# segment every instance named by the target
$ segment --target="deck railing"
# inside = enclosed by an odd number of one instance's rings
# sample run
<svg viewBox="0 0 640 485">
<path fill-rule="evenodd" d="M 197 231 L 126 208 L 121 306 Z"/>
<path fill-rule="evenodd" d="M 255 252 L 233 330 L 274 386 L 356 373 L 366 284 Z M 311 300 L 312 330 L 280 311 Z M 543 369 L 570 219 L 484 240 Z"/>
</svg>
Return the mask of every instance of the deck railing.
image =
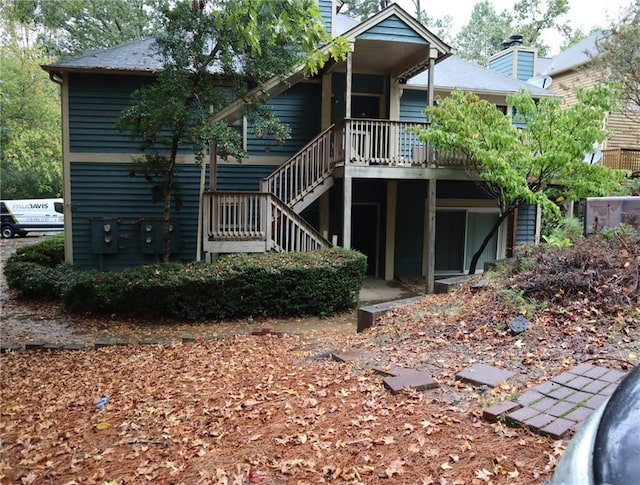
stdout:
<svg viewBox="0 0 640 485">
<path fill-rule="evenodd" d="M 640 172 L 640 149 L 624 148 L 616 148 L 614 149 L 603 149 L 602 165 L 615 169 L 628 170 L 634 173 Z"/>
<path fill-rule="evenodd" d="M 434 151 L 433 158 L 429 160 L 429 148 L 426 142 L 420 140 L 416 130 L 428 127 L 428 123 L 369 119 L 350 119 L 336 125 L 337 134 L 336 139 L 343 141 L 334 158 L 338 161 L 354 165 L 394 166 L 417 167 L 438 167 L 463 168 L 466 164 L 465 158 L 459 153 Z"/>
<path fill-rule="evenodd" d="M 324 131 L 270 175 L 262 181 L 261 186 L 262 192 L 272 193 L 289 206 L 293 206 L 326 180 L 331 174 L 332 169 L 335 139 L 335 126 L 333 125 Z"/>
<path fill-rule="evenodd" d="M 204 192 L 204 251 L 214 253 L 243 251 L 250 252 L 283 251 L 290 252 L 307 251 L 329 247 L 330 243 L 323 238 L 312 226 L 307 223 L 273 194 L 256 192 L 215 192 Z"/>
</svg>

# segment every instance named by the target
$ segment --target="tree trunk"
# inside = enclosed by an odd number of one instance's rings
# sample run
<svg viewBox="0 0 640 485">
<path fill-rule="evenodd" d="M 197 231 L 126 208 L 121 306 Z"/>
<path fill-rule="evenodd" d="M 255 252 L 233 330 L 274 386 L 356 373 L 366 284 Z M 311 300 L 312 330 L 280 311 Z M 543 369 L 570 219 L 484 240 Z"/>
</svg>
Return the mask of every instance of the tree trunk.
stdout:
<svg viewBox="0 0 640 485">
<path fill-rule="evenodd" d="M 171 151 L 166 179 L 166 185 L 164 189 L 163 226 L 163 262 L 169 262 L 171 253 L 171 210 L 172 194 L 174 187 L 175 181 L 176 157 L 177 159 L 178 144 L 176 140 L 174 140 Z"/>
<path fill-rule="evenodd" d="M 474 254 L 470 263 L 469 275 L 473 275 L 476 271 L 476 267 L 480 257 L 491 239 L 498 231 L 499 228 L 503 221 L 514 212 L 516 207 L 513 207 L 501 214 L 491 230 L 484 239 L 477 251 Z"/>
</svg>

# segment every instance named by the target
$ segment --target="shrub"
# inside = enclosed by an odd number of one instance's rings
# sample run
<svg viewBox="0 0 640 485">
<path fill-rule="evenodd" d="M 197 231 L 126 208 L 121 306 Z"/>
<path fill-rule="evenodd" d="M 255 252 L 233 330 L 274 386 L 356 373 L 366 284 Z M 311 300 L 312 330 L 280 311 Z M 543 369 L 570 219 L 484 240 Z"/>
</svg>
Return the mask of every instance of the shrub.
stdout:
<svg viewBox="0 0 640 485">
<path fill-rule="evenodd" d="M 10 256 L 9 260 L 27 261 L 38 265 L 52 268 L 64 262 L 64 233 L 59 234 L 49 237 L 35 244 L 26 246 L 19 247 L 14 254 Z"/>
<path fill-rule="evenodd" d="M 55 259 L 44 257 L 41 249 L 35 249 L 26 255 L 16 255 L 7 261 L 5 272 L 10 287 L 18 290 L 24 295 L 46 299 L 61 299 L 67 308 L 77 311 L 148 315 L 190 320 L 225 319 L 253 316 L 287 316 L 326 315 L 356 306 L 366 267 L 366 257 L 355 251 L 334 248 L 321 251 L 305 253 L 276 253 L 253 255 L 240 254 L 223 257 L 215 264 L 200 262 L 159 264 L 142 266 L 118 272 L 102 272 L 76 269 L 64 264 L 51 267 Z M 29 256 L 48 265 L 43 265 L 27 260 Z"/>
</svg>

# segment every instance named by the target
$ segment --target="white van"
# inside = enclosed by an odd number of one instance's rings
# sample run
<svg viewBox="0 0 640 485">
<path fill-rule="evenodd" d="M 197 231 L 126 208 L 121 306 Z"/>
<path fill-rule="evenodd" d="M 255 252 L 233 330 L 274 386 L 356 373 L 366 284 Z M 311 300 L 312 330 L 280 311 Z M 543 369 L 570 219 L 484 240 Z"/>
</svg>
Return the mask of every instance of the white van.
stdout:
<svg viewBox="0 0 640 485">
<path fill-rule="evenodd" d="M 58 232 L 64 230 L 63 199 L 34 199 L 12 200 L 0 201 L 1 233 L 3 238 L 11 238 L 16 234 L 23 236 L 30 232 Z"/>
</svg>

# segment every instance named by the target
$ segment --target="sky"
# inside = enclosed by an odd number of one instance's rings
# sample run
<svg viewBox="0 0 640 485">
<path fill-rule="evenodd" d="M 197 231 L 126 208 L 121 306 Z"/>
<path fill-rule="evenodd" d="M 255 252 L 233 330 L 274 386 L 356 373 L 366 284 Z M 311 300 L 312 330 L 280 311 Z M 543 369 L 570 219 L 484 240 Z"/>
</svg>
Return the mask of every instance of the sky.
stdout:
<svg viewBox="0 0 640 485">
<path fill-rule="evenodd" d="M 621 9 L 629 7 L 635 0 L 569 0 L 570 10 L 566 17 L 573 28 L 580 28 L 587 34 L 593 26 L 606 27 L 617 17 Z M 453 25 L 455 32 L 468 22 L 473 6 L 480 0 L 421 0 L 421 8 L 426 11 L 428 16 L 434 18 L 439 18 L 449 15 L 453 18 Z M 558 54 L 561 36 L 547 33 L 544 38 L 549 45 L 551 55 Z M 511 10 L 516 0 L 490 0 L 496 11 L 500 12 L 505 9 Z M 394 0 L 409 13 L 414 14 L 415 9 L 413 0 Z"/>
</svg>

